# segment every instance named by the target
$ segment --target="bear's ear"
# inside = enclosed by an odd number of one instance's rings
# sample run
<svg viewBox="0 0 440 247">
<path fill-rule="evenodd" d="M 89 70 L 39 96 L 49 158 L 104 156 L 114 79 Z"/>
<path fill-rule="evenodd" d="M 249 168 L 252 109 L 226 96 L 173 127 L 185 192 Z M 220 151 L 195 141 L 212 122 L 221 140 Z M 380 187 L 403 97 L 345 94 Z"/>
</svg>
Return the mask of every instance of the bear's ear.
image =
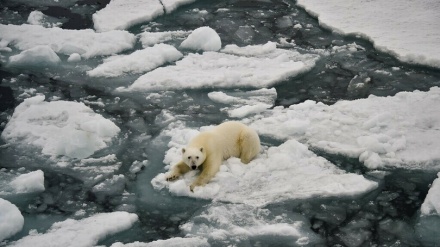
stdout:
<svg viewBox="0 0 440 247">
<path fill-rule="evenodd" d="M 203 147 L 201 147 L 200 150 L 200 152 L 203 152 Z"/>
<path fill-rule="evenodd" d="M 185 148 L 182 148 L 182 153 L 185 153 L 186 152 Z"/>
</svg>

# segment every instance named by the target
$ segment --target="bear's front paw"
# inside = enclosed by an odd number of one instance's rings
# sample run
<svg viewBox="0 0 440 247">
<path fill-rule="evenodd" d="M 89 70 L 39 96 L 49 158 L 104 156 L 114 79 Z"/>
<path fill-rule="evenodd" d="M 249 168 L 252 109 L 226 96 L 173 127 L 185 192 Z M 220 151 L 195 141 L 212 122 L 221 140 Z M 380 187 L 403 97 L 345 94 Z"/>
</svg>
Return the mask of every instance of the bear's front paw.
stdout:
<svg viewBox="0 0 440 247">
<path fill-rule="evenodd" d="M 172 175 L 168 175 L 166 178 L 166 181 L 173 181 L 179 178 L 179 175 L 174 174 L 170 174 Z"/>
<path fill-rule="evenodd" d="M 194 188 L 197 186 L 194 184 L 193 183 L 190 187 L 190 191 L 193 192 L 194 192 Z"/>
</svg>

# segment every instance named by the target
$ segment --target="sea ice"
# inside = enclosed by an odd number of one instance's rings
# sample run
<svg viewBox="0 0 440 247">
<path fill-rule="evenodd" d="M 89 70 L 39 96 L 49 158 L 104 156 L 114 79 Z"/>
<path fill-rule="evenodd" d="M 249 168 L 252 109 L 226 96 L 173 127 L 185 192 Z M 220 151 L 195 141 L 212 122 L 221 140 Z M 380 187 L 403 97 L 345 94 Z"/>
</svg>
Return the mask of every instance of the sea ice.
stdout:
<svg viewBox="0 0 440 247">
<path fill-rule="evenodd" d="M 287 109 L 280 107 L 261 113 L 257 116 L 248 120 L 260 135 L 265 135 L 282 140 L 294 138 L 306 143 L 313 147 L 334 154 L 341 154 L 353 158 L 357 158 L 369 168 L 373 169 L 385 167 L 403 167 L 411 169 L 422 169 L 429 170 L 438 169 L 438 165 L 435 161 L 440 160 L 440 153 L 436 151 L 440 145 L 440 133 L 439 129 L 440 117 L 437 113 L 440 102 L 440 88 L 434 87 L 428 92 L 401 92 L 392 97 L 381 97 L 371 96 L 366 99 L 351 101 L 339 101 L 333 105 L 327 105 L 310 101 L 291 106 Z"/>
<path fill-rule="evenodd" d="M 162 44 L 158 44 L 152 47 L 148 47 L 142 50 L 138 50 L 128 55 L 122 55 L 112 56 L 104 60 L 104 63 L 94 69 L 87 72 L 88 75 L 94 77 L 116 77 L 131 73 L 135 74 L 142 73 L 152 70 L 166 63 L 173 62 L 183 57 L 183 54 L 178 51 L 177 49 L 170 45 Z"/>
<path fill-rule="evenodd" d="M 197 237 L 190 237 L 186 238 L 177 237 L 164 240 L 159 240 L 147 243 L 140 242 L 136 242 L 124 244 L 119 242 L 113 244 L 109 247 L 208 247 L 210 246 L 206 239 L 201 238 Z"/>
<path fill-rule="evenodd" d="M 147 31 L 138 35 L 139 39 L 139 40 L 144 48 L 155 45 L 156 44 L 162 43 L 173 40 L 186 38 L 191 32 L 185 31 L 176 31 L 156 32 L 147 32 Z"/>
<path fill-rule="evenodd" d="M 41 192 L 45 190 L 44 181 L 44 174 L 42 170 L 38 170 L 27 173 L 22 174 L 8 173 L 0 171 L 1 184 L 0 197 L 2 197 L 2 195 L 17 194 L 30 193 Z"/>
<path fill-rule="evenodd" d="M 275 88 L 268 89 L 264 88 L 262 89 L 244 92 L 239 91 L 237 92 L 226 93 L 218 91 L 208 93 L 208 97 L 213 101 L 221 104 L 230 105 L 221 109 L 222 111 L 226 111 L 230 117 L 238 118 L 242 118 L 252 114 L 256 114 L 265 110 L 273 106 L 277 95 Z"/>
<path fill-rule="evenodd" d="M 67 30 L 56 27 L 52 28 L 46 28 L 36 25 L 4 25 L 0 24 L 0 49 L 11 45 L 20 50 L 27 50 L 42 45 L 50 46 L 51 49 L 57 53 L 68 55 L 75 53 L 79 54 L 84 58 L 106 55 L 111 55 L 129 49 L 133 48 L 136 41 L 136 36 L 126 31 L 120 31 L 118 30 L 100 33 L 94 31 L 89 29 L 83 30 Z"/>
<path fill-rule="evenodd" d="M 132 91 L 150 91 L 192 88 L 221 87 L 249 87 L 258 88 L 267 87 L 290 77 L 296 76 L 313 68 L 318 57 L 313 55 L 304 55 L 292 50 L 277 49 L 275 43 L 267 45 L 259 45 L 240 48 L 236 46 L 230 47 L 225 47 L 224 52 L 205 52 L 202 54 L 190 54 L 181 60 L 176 62 L 176 65 L 158 68 L 140 77 L 130 86 L 125 90 Z M 258 49 L 262 47 L 262 51 Z"/>
<path fill-rule="evenodd" d="M 284 213 L 277 215 L 266 209 L 256 208 L 242 204 L 213 204 L 195 216 L 188 222 L 184 224 L 180 227 L 187 237 L 192 237 L 196 236 L 200 237 L 207 238 L 209 242 L 216 246 L 220 246 L 228 243 L 234 246 L 252 246 L 259 245 L 264 246 L 268 245 L 273 246 L 289 246 L 293 243 L 297 246 L 312 246 L 318 244 L 322 241 L 318 235 L 311 231 L 309 223 L 299 216 L 292 214 L 288 215 Z"/>
<path fill-rule="evenodd" d="M 197 51 L 217 51 L 221 49 L 221 41 L 220 37 L 217 32 L 213 29 L 205 26 L 206 27 L 201 27 L 196 29 L 181 43 L 180 48 L 189 49 Z"/>
<path fill-rule="evenodd" d="M 52 66 L 62 61 L 61 60 L 56 53 L 52 50 L 50 46 L 44 45 L 40 45 L 34 47 L 27 50 L 22 51 L 20 54 L 9 57 L 9 66 L 19 67 L 36 66 L 41 67 Z"/>
<path fill-rule="evenodd" d="M 13 204 L 1 198 L 0 199 L 0 242 L 14 235 L 22 229 L 24 224 L 24 218 L 21 213 L 19 209 Z"/>
<path fill-rule="evenodd" d="M 195 2 L 195 0 L 160 0 L 160 1 L 163 5 L 165 9 L 166 13 L 169 13 L 175 10 L 179 7 L 183 5 L 188 4 Z"/>
<path fill-rule="evenodd" d="M 123 30 L 137 24 L 150 21 L 159 16 L 164 14 L 164 8 L 159 0 L 132 0 L 128 1 L 124 0 L 112 0 L 106 7 L 93 14 L 94 29 L 99 32 L 103 32 L 113 30 Z"/>
<path fill-rule="evenodd" d="M 437 25 L 440 23 L 440 5 L 438 1 L 434 0 L 422 0 L 418 1 L 406 0 L 392 0 L 388 1 L 372 0 L 359 0 L 355 1 L 345 0 L 332 0 L 323 2 L 318 0 L 298 0 L 297 4 L 305 8 L 306 11 L 313 15 L 317 16 L 321 25 L 328 27 L 340 33 L 347 34 L 361 35 L 372 41 L 376 49 L 395 55 L 398 59 L 405 62 L 440 67 L 440 30 Z M 418 18 L 407 18 L 416 16 Z"/>
<path fill-rule="evenodd" d="M 30 145 L 42 148 L 42 153 L 46 155 L 56 156 L 63 155 L 73 158 L 85 158 L 91 155 L 96 151 L 108 146 L 112 139 L 119 133 L 120 129 L 112 122 L 93 112 L 94 111 L 82 103 L 74 102 L 60 101 L 44 102 L 45 97 L 41 95 L 26 99 L 16 108 L 13 115 L 1 135 L 3 139 L 10 143 L 21 145 Z"/>
<path fill-rule="evenodd" d="M 231 158 L 224 162 L 216 176 L 205 186 L 196 188 L 193 193 L 189 190 L 189 186 L 197 175 L 195 171 L 191 171 L 182 178 L 171 183 L 165 180 L 166 174 L 162 173 L 156 176 L 151 183 L 155 189 L 167 189 L 173 194 L 180 196 L 185 196 L 237 203 L 242 203 L 253 206 L 261 207 L 271 204 L 276 204 L 298 199 L 307 199 L 316 197 L 347 196 L 358 196 L 377 188 L 378 183 L 365 179 L 362 175 L 345 173 L 330 162 L 308 150 L 306 146 L 294 140 L 290 140 L 277 147 L 270 147 L 247 165 L 242 164 L 238 158 Z M 164 163 L 173 165 L 179 161 L 181 157 L 180 151 L 197 132 L 191 129 L 181 129 L 177 128 L 167 132 L 171 137 L 170 148 L 165 157 Z"/>
<path fill-rule="evenodd" d="M 435 215 L 440 216 L 440 173 L 437 174 L 439 178 L 435 179 L 431 186 L 427 195 L 421 207 L 421 215 L 424 216 L 431 215 Z"/>
<path fill-rule="evenodd" d="M 46 233 L 36 234 L 31 234 L 17 241 L 10 243 L 11 247 L 31 246 L 36 247 L 57 246 L 74 247 L 87 247 L 94 246 L 101 240 L 113 234 L 129 229 L 138 219 L 138 215 L 125 212 L 113 212 L 109 213 L 99 213 L 84 219 L 78 220 L 68 219 L 64 221 L 54 223 L 50 229 Z"/>
</svg>

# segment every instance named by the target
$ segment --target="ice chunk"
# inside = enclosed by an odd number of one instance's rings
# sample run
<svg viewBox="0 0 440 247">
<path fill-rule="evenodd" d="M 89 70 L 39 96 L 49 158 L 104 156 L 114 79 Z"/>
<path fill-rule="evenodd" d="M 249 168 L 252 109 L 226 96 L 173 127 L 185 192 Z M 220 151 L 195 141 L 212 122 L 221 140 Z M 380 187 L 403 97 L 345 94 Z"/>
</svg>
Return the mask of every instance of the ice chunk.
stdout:
<svg viewBox="0 0 440 247">
<path fill-rule="evenodd" d="M 310 226 L 305 222 L 303 218 L 297 215 L 284 213 L 279 215 L 274 214 L 270 210 L 257 208 L 241 204 L 213 204 L 194 217 L 188 222 L 180 227 L 187 236 L 197 236 L 207 238 L 212 245 L 220 246 L 227 243 L 239 246 L 253 246 L 256 241 L 263 246 L 267 245 L 288 246 L 294 243 L 298 246 L 306 245 L 311 246 L 321 242 L 320 237 L 310 230 Z"/>
<path fill-rule="evenodd" d="M 14 235 L 22 229 L 24 224 L 24 218 L 21 213 L 19 209 L 13 204 L 1 198 L 0 199 L 0 242 Z"/>
<path fill-rule="evenodd" d="M 405 0 L 404 1 L 396 0 L 383 2 L 378 0 L 368 1 L 359 1 L 353 2 L 349 0 L 336 0 L 323 2 L 318 0 L 300 0 L 296 3 L 303 7 L 310 13 L 318 17 L 320 24 L 343 34 L 350 34 L 361 35 L 372 41 L 376 49 L 395 55 L 400 60 L 406 62 L 427 65 L 435 67 L 440 67 L 440 29 L 437 27 L 440 19 L 440 4 L 434 0 L 423 0 L 419 1 Z M 414 19 L 406 17 L 410 16 L 419 15 L 420 12 L 420 18 Z"/>
<path fill-rule="evenodd" d="M 210 245 L 207 241 L 207 240 L 202 238 L 196 237 L 180 238 L 182 237 L 177 237 L 173 238 L 164 240 L 159 240 L 147 243 L 140 242 L 136 242 L 124 244 L 119 242 L 113 244 L 109 247 L 209 247 Z"/>
<path fill-rule="evenodd" d="M 57 54 L 50 47 L 46 45 L 39 45 L 24 51 L 17 55 L 11 56 L 9 59 L 9 65 L 17 67 L 34 66 L 42 67 L 49 66 L 53 66 L 61 61 Z"/>
<path fill-rule="evenodd" d="M 249 115 L 258 113 L 263 111 L 273 106 L 277 95 L 275 88 L 267 89 L 263 88 L 263 89 L 245 92 L 233 92 L 228 94 L 221 92 L 214 92 L 208 93 L 208 97 L 215 102 L 226 104 L 232 106 L 228 107 L 222 108 L 223 111 L 227 111 L 229 116 L 232 117 L 241 118 Z"/>
<path fill-rule="evenodd" d="M 138 219 L 138 215 L 125 212 L 113 212 L 109 213 L 104 213 L 96 214 L 90 217 L 80 220 L 68 219 L 64 221 L 54 223 L 50 229 L 46 233 L 40 234 L 32 234 L 10 244 L 11 247 L 26 246 L 42 247 L 45 246 L 64 246 L 87 247 L 96 245 L 101 240 L 113 234 L 129 229 Z"/>
<path fill-rule="evenodd" d="M 104 118 L 82 103 L 62 101 L 44 102 L 44 96 L 35 96 L 35 97 L 27 99 L 16 108 L 12 117 L 2 133 L 1 137 L 10 143 L 16 144 L 36 146 L 42 148 L 42 154 L 54 156 L 63 155 L 73 158 L 84 158 L 89 156 L 96 151 L 108 146 L 112 139 L 119 133 L 120 129 L 112 122 Z"/>
<path fill-rule="evenodd" d="M 183 5 L 188 4 L 195 2 L 195 0 L 160 0 L 164 7 L 167 13 L 169 13 L 175 10 L 179 7 Z"/>
<path fill-rule="evenodd" d="M 41 11 L 35 10 L 30 13 L 27 21 L 29 24 L 36 25 L 42 25 L 43 20 L 45 16 Z"/>
<path fill-rule="evenodd" d="M 231 158 L 226 161 L 213 180 L 203 187 L 196 187 L 194 193 L 189 190 L 189 186 L 197 175 L 194 171 L 187 174 L 181 179 L 174 182 L 165 182 L 166 174 L 162 173 L 155 177 L 152 181 L 154 188 L 159 189 L 167 188 L 172 193 L 179 196 L 186 196 L 209 199 L 238 203 L 244 203 L 249 205 L 262 207 L 271 204 L 275 204 L 300 199 L 305 199 L 317 197 L 346 196 L 355 196 L 363 194 L 377 188 L 377 183 L 366 179 L 361 175 L 346 173 L 325 159 L 316 155 L 305 146 L 294 140 L 290 140 L 277 147 L 271 147 L 247 165 L 242 164 L 238 158 Z M 169 144 L 171 148 L 167 153 L 164 162 L 171 165 L 175 164 L 181 157 L 180 150 L 189 140 L 195 133 L 191 130 L 177 130 L 169 132 L 172 138 Z"/>
<path fill-rule="evenodd" d="M 0 171 L 0 176 L 1 180 L 0 184 L 2 185 L 0 191 L 0 197 L 6 195 L 17 194 L 30 193 L 41 192 L 45 190 L 44 181 L 44 174 L 41 170 L 37 170 L 32 172 L 20 174 L 20 173 L 16 174 L 15 172 L 6 172 Z"/>
<path fill-rule="evenodd" d="M 411 169 L 419 169 L 434 170 L 439 168 L 438 163 L 432 161 L 440 160 L 440 154 L 437 150 L 440 145 L 440 117 L 437 113 L 440 103 L 440 88 L 434 87 L 428 92 L 401 92 L 392 97 L 380 97 L 370 96 L 369 98 L 352 101 L 340 101 L 330 106 L 312 101 L 307 101 L 297 105 L 292 105 L 288 109 L 280 108 L 262 112 L 251 120 L 251 126 L 256 129 L 262 135 L 266 135 L 283 140 L 295 138 L 305 142 L 312 146 L 333 154 L 339 154 L 358 159 L 371 169 L 386 167 L 403 167 Z"/>
<path fill-rule="evenodd" d="M 237 54 L 246 54 L 250 56 L 243 56 L 214 52 L 205 52 L 202 54 L 190 54 L 176 63 L 176 65 L 156 69 L 138 78 L 128 89 L 128 91 L 142 91 L 213 87 L 249 87 L 258 88 L 267 87 L 291 77 L 296 76 L 309 70 L 314 67 L 317 56 L 303 55 L 295 51 L 279 49 L 273 49 L 273 45 L 269 44 L 270 48 L 265 45 L 240 48 L 236 47 L 226 51 Z M 258 51 L 258 47 L 263 48 L 264 52 Z"/>
<path fill-rule="evenodd" d="M 120 195 L 124 192 L 126 179 L 124 175 L 120 174 L 121 175 L 114 175 L 113 177 L 106 180 L 96 185 L 92 188 L 92 192 L 97 196 L 98 200 L 103 201 L 106 196 L 111 196 Z"/>
<path fill-rule="evenodd" d="M 103 55 L 111 55 L 131 48 L 135 45 L 136 38 L 134 35 L 125 31 L 112 31 L 101 33 L 95 33 L 95 31 L 89 29 L 83 30 L 67 30 L 55 27 L 53 28 L 46 28 L 36 25 L 4 25 L 0 24 L 0 42 L 4 42 L 13 46 L 20 50 L 25 50 L 33 48 L 40 45 L 44 45 L 49 46 L 57 53 L 68 55 L 75 53 L 81 54 L 82 58 L 88 58 Z"/>
<path fill-rule="evenodd" d="M 156 44 L 162 43 L 173 40 L 178 39 L 183 39 L 187 37 L 191 32 L 183 31 L 168 31 L 166 32 L 144 32 L 138 35 L 141 43 L 144 48 L 147 47 L 152 46 Z"/>
<path fill-rule="evenodd" d="M 196 29 L 181 43 L 180 48 L 189 49 L 199 51 L 217 51 L 221 49 L 221 41 L 220 37 L 214 29 L 204 26 L 206 27 L 201 27 Z"/>
<path fill-rule="evenodd" d="M 437 174 L 439 178 L 435 179 L 431 186 L 427 195 L 421 207 L 421 214 L 422 216 L 431 215 L 439 215 L 440 217 L 440 173 Z"/>
<path fill-rule="evenodd" d="M 147 22 L 159 16 L 164 14 L 164 8 L 159 0 L 133 0 L 129 1 L 121 0 L 112 0 L 106 7 L 93 14 L 94 27 L 98 32 L 102 32 L 119 29 L 120 30 L 126 29 L 132 26 L 140 23 Z"/>
<path fill-rule="evenodd" d="M 177 49 L 172 46 L 164 44 L 156 44 L 158 45 L 141 50 L 136 51 L 128 55 L 113 56 L 105 59 L 103 64 L 92 70 L 87 72 L 88 75 L 94 77 L 117 77 L 129 73 L 143 73 L 154 69 L 166 63 L 173 62 L 183 57 L 183 56 Z"/>
</svg>

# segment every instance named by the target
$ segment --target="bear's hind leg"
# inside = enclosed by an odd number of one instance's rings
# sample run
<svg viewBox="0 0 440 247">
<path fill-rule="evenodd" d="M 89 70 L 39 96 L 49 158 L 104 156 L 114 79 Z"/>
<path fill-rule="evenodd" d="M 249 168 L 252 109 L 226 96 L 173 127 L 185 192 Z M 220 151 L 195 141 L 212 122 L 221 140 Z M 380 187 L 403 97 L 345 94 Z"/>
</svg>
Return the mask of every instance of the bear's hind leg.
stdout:
<svg viewBox="0 0 440 247">
<path fill-rule="evenodd" d="M 169 174 L 166 178 L 167 181 L 171 181 L 175 180 L 181 176 L 191 170 L 190 169 L 183 161 L 181 161 L 173 167 L 171 174 Z"/>
<path fill-rule="evenodd" d="M 241 139 L 240 146 L 240 159 L 242 163 L 247 164 L 256 156 L 257 156 L 260 151 L 260 140 L 257 133 L 253 130 L 249 129 L 244 131 L 240 134 L 240 141 Z"/>
</svg>

